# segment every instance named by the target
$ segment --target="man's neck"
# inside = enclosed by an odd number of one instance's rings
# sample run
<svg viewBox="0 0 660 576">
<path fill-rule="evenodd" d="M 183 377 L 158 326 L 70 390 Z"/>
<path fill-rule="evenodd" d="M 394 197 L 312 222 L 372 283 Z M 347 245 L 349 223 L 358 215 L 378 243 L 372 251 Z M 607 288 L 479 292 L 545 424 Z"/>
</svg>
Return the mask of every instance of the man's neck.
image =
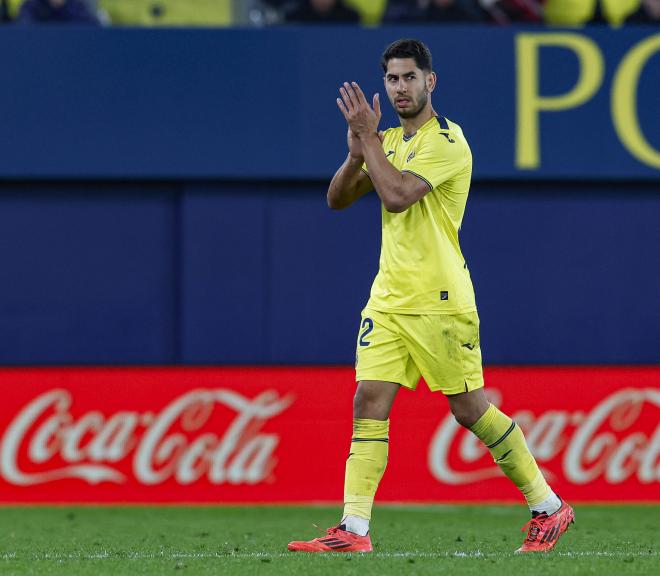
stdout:
<svg viewBox="0 0 660 576">
<path fill-rule="evenodd" d="M 418 115 L 412 118 L 400 118 L 401 125 L 405 136 L 409 137 L 415 134 L 417 130 L 432 118 L 437 115 L 430 103 L 418 114 Z"/>
</svg>

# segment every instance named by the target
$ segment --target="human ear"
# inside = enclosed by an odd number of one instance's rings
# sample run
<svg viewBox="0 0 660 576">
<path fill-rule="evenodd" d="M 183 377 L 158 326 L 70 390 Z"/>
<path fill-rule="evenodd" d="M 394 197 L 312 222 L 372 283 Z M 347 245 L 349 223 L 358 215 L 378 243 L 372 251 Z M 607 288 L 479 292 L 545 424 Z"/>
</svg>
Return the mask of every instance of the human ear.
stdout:
<svg viewBox="0 0 660 576">
<path fill-rule="evenodd" d="M 426 88 L 427 92 L 431 93 L 435 90 L 437 78 L 435 73 L 433 72 L 428 73 L 425 78 Z"/>
</svg>

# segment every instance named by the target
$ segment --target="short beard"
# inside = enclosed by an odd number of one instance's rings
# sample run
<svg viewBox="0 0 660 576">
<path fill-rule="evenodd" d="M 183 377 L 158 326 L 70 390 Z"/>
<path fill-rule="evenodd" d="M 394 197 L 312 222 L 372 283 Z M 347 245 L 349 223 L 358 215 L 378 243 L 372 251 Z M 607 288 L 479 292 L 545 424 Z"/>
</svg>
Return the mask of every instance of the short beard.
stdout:
<svg viewBox="0 0 660 576">
<path fill-rule="evenodd" d="M 397 112 L 398 116 L 406 119 L 413 118 L 420 114 L 425 107 L 428 101 L 428 93 L 426 89 L 420 97 L 418 106 L 413 110 Z"/>
</svg>

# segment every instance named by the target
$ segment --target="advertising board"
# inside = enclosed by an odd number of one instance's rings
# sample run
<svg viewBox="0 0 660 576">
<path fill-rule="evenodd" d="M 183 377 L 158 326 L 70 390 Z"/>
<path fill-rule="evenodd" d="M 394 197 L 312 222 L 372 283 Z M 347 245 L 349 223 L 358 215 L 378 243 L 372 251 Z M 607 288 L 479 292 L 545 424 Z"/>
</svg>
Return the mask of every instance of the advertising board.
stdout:
<svg viewBox="0 0 660 576">
<path fill-rule="evenodd" d="M 342 501 L 344 465 L 350 443 L 353 370 L 349 368 L 294 368 L 134 368 L 8 369 L 0 371 L 0 389 L 3 400 L 0 409 L 0 502 L 194 502 L 205 503 Z M 489 397 L 520 424 L 541 468 L 557 493 L 574 501 L 660 501 L 660 368 L 566 368 L 491 368 L 486 370 Z M 439 502 L 462 501 L 518 501 L 521 495 L 501 474 L 480 442 L 454 421 L 441 394 L 431 394 L 422 381 L 416 391 L 401 390 L 391 417 L 389 465 L 377 496 L 379 501 Z"/>
</svg>

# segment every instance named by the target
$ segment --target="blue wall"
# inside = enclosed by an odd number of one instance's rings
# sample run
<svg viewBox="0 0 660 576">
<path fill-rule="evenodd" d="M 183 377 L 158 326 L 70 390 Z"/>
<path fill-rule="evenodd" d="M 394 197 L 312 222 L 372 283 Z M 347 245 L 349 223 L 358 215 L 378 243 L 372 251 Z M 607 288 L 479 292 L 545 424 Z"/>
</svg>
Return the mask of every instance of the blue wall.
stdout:
<svg viewBox="0 0 660 576">
<path fill-rule="evenodd" d="M 4 81 L 0 95 L 0 177 L 55 178 L 148 178 L 317 179 L 329 177 L 344 150 L 345 129 L 335 102 L 338 86 L 347 79 L 361 82 L 367 94 L 383 90 L 379 58 L 384 47 L 397 37 L 416 36 L 426 41 L 434 52 L 439 81 L 433 100 L 439 112 L 462 125 L 474 151 L 476 178 L 657 178 L 660 173 L 660 116 L 657 112 L 657 96 L 660 92 L 660 35 L 652 27 L 560 31 L 487 27 L 435 27 L 419 28 L 382 28 L 375 30 L 320 28 L 252 30 L 76 30 L 3 28 L 0 32 L 0 59 Z M 538 96 L 557 97 L 568 93 L 602 63 L 603 72 L 584 101 L 555 112 L 538 111 L 538 131 L 519 119 L 526 104 L 534 106 L 534 95 L 517 96 L 519 87 L 538 76 Z M 640 124 L 639 135 L 629 117 L 620 117 L 631 142 L 626 148 L 615 126 L 611 105 L 614 93 L 622 93 L 621 112 L 630 111 Z M 528 150 L 538 141 L 539 166 L 522 169 L 516 159 L 516 149 Z M 639 80 L 629 94 L 615 88 L 633 84 L 614 81 L 638 70 Z M 642 160 L 628 149 L 647 145 L 656 155 Z M 385 106 L 384 127 L 397 122 L 389 105 Z M 587 50 L 581 65 L 574 43 Z M 538 66 L 522 64 L 538 54 Z"/>
<path fill-rule="evenodd" d="M 0 364 L 352 363 L 360 309 L 365 304 L 377 264 L 380 241 L 380 207 L 374 194 L 343 212 L 326 209 L 323 185 L 209 184 L 165 185 L 92 185 L 44 186 L 0 186 L 0 311 Z M 486 363 L 659 363 L 658 332 L 660 321 L 660 279 L 657 250 L 660 245 L 660 187 L 637 185 L 530 186 L 503 184 L 475 184 L 462 230 L 462 242 L 475 284 L 482 323 L 483 352 Z"/>
<path fill-rule="evenodd" d="M 345 127 L 333 100 L 342 80 L 360 80 L 368 93 L 380 89 L 379 53 L 395 36 L 416 35 L 433 48 L 440 82 L 435 101 L 439 110 L 464 126 L 475 156 L 475 181 L 462 232 L 462 243 L 475 283 L 482 324 L 483 353 L 486 363 L 660 363 L 660 256 L 660 162 L 660 115 L 656 114 L 660 84 L 660 36 L 645 29 L 570 31 L 441 27 L 415 29 L 343 30 L 120 30 L 2 29 L 0 39 L 4 81 L 0 106 L 0 364 L 191 364 L 352 363 L 358 319 L 377 268 L 380 239 L 380 207 L 373 193 L 345 212 L 331 212 L 325 205 L 326 182 L 345 153 Z M 564 46 L 539 48 L 539 95 L 567 94 L 602 55 L 604 76 L 584 103 L 558 112 L 540 112 L 535 138 L 521 140 L 521 101 L 516 95 L 522 79 L 521 46 L 528 42 L 563 41 Z M 640 80 L 621 109 L 635 110 L 639 130 L 616 126 L 611 100 L 637 62 Z M 517 155 L 535 140 L 539 146 L 539 166 L 521 167 Z M 590 48 L 583 67 L 571 42 Z M 395 122 L 388 109 L 383 125 Z"/>
</svg>

